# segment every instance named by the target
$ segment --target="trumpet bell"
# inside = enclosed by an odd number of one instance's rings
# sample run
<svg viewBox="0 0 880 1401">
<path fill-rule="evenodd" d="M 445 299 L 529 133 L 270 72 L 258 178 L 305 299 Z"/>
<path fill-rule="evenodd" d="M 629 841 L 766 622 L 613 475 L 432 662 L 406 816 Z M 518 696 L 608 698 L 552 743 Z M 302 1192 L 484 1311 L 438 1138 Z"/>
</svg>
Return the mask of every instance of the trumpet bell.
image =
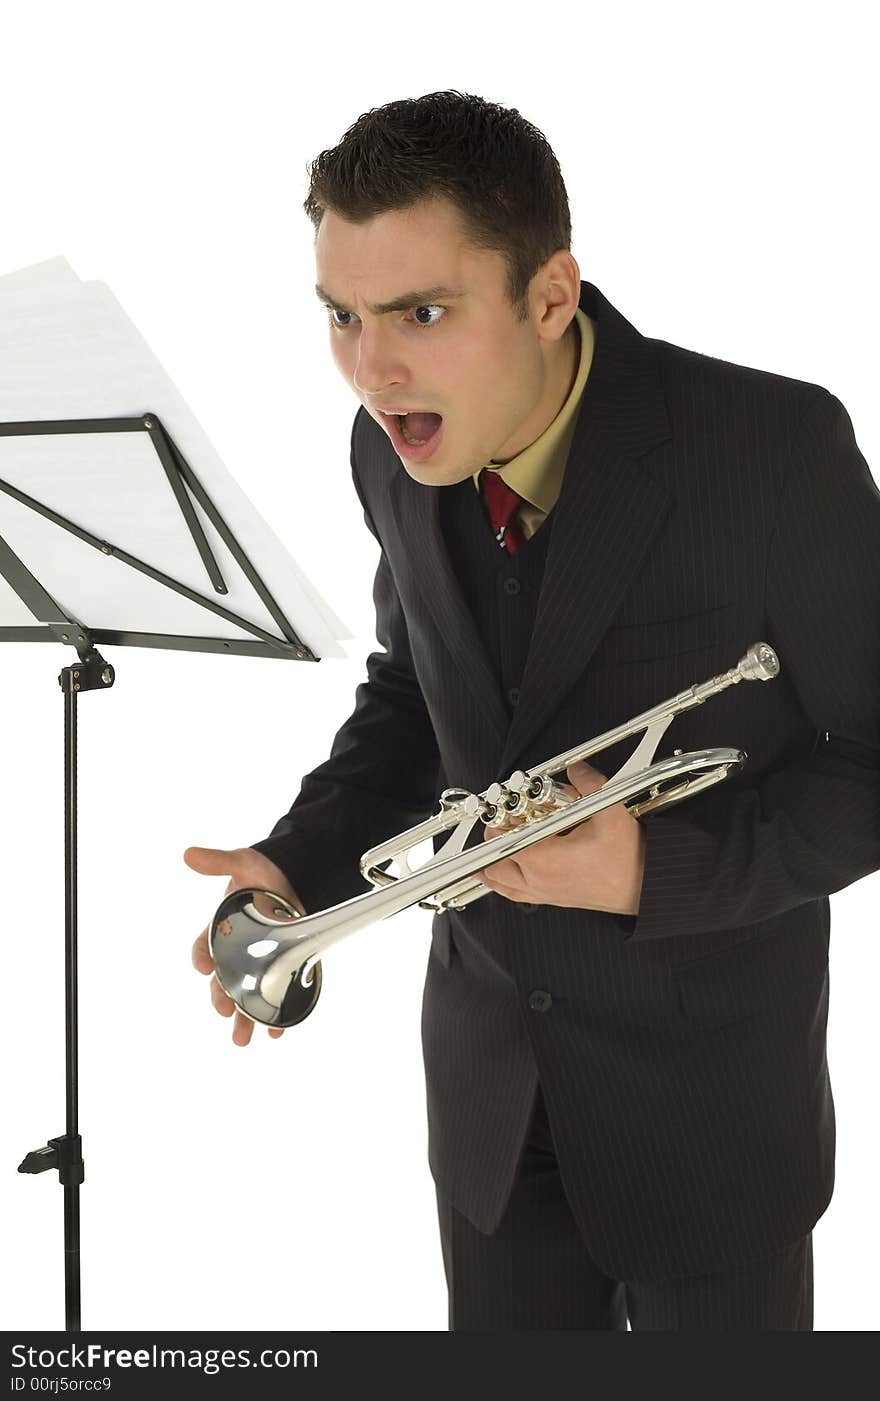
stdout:
<svg viewBox="0 0 880 1401">
<path fill-rule="evenodd" d="M 311 1013 L 320 994 L 322 977 L 320 961 L 299 960 L 296 956 L 298 911 L 283 897 L 273 892 L 254 888 L 242 888 L 230 893 L 218 907 L 208 931 L 209 950 L 214 963 L 224 969 L 221 984 L 238 1008 L 252 1019 L 273 1027 L 286 1028 L 301 1022 Z"/>
</svg>

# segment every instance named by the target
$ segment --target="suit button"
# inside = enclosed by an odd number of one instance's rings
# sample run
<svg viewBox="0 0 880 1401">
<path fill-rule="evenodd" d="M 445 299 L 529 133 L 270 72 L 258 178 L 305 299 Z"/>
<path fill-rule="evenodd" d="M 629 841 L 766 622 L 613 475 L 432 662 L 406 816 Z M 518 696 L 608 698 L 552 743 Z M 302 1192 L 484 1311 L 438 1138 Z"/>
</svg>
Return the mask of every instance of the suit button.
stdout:
<svg viewBox="0 0 880 1401">
<path fill-rule="evenodd" d="M 504 589 L 507 594 L 511 596 L 519 594 L 521 586 L 518 580 L 513 577 L 507 577 L 504 582 Z"/>
<path fill-rule="evenodd" d="M 516 705 L 520 697 L 520 692 L 519 688 L 512 688 L 507 691 L 508 700 L 512 705 Z"/>
<path fill-rule="evenodd" d="M 528 1005 L 531 1010 L 538 1012 L 545 1012 L 552 1006 L 552 997 L 550 993 L 544 990 L 533 990 L 530 994 L 528 1000 Z"/>
</svg>

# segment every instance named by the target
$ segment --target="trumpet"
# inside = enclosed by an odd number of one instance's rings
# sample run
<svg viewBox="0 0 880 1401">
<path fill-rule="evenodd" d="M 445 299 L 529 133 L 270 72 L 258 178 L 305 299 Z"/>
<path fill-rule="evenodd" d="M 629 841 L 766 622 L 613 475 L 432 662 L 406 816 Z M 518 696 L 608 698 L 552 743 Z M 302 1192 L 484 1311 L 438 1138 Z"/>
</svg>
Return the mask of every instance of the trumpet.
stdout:
<svg viewBox="0 0 880 1401">
<path fill-rule="evenodd" d="M 733 748 L 695 750 L 652 762 L 657 746 L 674 718 L 740 681 L 771 680 L 779 674 L 779 659 L 772 647 L 762 641 L 751 646 L 734 668 L 682 691 L 627 722 L 528 770 L 517 770 L 503 783 L 495 782 L 480 794 L 453 787 L 442 792 L 438 814 L 362 854 L 360 872 L 375 888 L 326 910 L 303 916 L 280 894 L 248 887 L 232 891 L 218 907 L 207 934 L 218 981 L 239 1010 L 254 1021 L 285 1029 L 300 1022 L 313 1010 L 321 990 L 321 957 L 330 946 L 363 928 L 416 905 L 436 912 L 461 909 L 490 891 L 474 874 L 546 837 L 562 833 L 620 801 L 636 819 L 691 797 L 742 769 L 748 754 Z M 592 794 L 573 797 L 552 777 L 577 762 L 637 733 L 643 736 L 621 768 Z M 410 858 L 417 847 L 451 828 L 451 835 L 431 857 L 414 869 Z M 466 848 L 468 838 L 478 824 L 500 829 L 499 834 Z M 396 862 L 397 875 L 382 868 Z"/>
</svg>

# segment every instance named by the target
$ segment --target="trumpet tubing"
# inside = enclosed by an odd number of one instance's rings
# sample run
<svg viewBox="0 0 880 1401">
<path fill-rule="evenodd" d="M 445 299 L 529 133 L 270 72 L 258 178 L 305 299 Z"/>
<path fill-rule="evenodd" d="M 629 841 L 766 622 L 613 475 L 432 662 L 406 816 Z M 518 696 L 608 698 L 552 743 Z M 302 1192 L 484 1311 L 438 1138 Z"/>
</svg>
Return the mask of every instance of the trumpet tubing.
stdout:
<svg viewBox="0 0 880 1401">
<path fill-rule="evenodd" d="M 463 789 L 446 789 L 437 815 L 362 854 L 360 870 L 375 888 L 316 914 L 301 916 L 280 894 L 249 888 L 234 891 L 222 901 L 209 927 L 209 947 L 219 982 L 238 1008 L 253 1020 L 277 1027 L 293 1026 L 312 1012 L 321 988 L 321 956 L 332 945 L 363 928 L 416 905 L 433 910 L 459 909 L 490 892 L 473 874 L 546 837 L 558 835 L 619 801 L 636 817 L 672 805 L 719 782 L 744 765 L 747 755 L 739 749 L 723 748 L 674 753 L 670 758 L 652 762 L 657 746 L 673 718 L 741 680 L 771 680 L 779 673 L 779 661 L 772 647 L 762 642 L 752 645 L 733 669 L 690 687 L 629 721 L 528 770 L 516 770 L 505 783 L 493 783 L 480 795 Z M 595 793 L 574 798 L 551 776 L 625 738 L 644 732 L 641 740 L 622 767 Z M 414 869 L 408 860 L 414 848 L 450 829 L 451 835 L 426 863 Z M 499 834 L 468 848 L 464 843 L 479 824 L 499 828 Z M 392 875 L 380 867 L 396 861 L 400 874 Z"/>
</svg>

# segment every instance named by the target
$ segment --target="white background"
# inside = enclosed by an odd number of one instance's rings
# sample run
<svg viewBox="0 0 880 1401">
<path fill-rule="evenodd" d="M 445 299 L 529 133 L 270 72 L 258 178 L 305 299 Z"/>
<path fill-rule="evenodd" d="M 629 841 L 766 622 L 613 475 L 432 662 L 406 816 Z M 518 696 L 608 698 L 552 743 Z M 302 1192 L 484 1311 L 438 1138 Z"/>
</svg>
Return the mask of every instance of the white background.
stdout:
<svg viewBox="0 0 880 1401">
<path fill-rule="evenodd" d="M 186 845 L 244 846 L 269 832 L 350 711 L 373 639 L 372 578 L 378 554 L 349 481 L 348 440 L 356 402 L 334 368 L 313 286 L 312 228 L 302 211 L 308 162 L 370 106 L 451 86 L 515 107 L 543 130 L 559 157 L 572 203 L 573 251 L 581 269 L 642 332 L 730 360 L 822 384 L 844 402 L 876 477 L 880 454 L 876 343 L 880 304 L 874 195 L 877 117 L 869 9 L 857 3 L 627 6 L 471 7 L 295 10 L 293 4 L 15 4 L 3 16 L 1 273 L 63 252 L 81 277 L 106 280 L 179 387 L 235 478 L 356 636 L 346 660 L 315 665 L 107 647 L 118 674 L 113 692 L 80 699 L 81 1126 L 87 1167 L 82 1202 L 84 1328 L 445 1330 L 446 1295 L 429 1167 L 418 1017 L 431 917 L 420 910 L 361 933 L 325 959 L 322 1001 L 302 1027 L 238 1050 L 190 964 L 190 945 L 221 897 L 226 880 L 195 876 L 180 859 Z M 23 1153 L 64 1131 L 62 700 L 56 674 L 75 659 L 58 647 L 10 645 L 0 651 L 3 935 L 0 1317 L 5 1328 L 63 1327 L 61 1192 L 56 1174 L 18 1176 Z M 833 897 L 829 1058 L 839 1126 L 835 1198 L 815 1230 L 817 1331 L 876 1328 L 877 1175 L 876 1030 L 878 874 Z"/>
</svg>

